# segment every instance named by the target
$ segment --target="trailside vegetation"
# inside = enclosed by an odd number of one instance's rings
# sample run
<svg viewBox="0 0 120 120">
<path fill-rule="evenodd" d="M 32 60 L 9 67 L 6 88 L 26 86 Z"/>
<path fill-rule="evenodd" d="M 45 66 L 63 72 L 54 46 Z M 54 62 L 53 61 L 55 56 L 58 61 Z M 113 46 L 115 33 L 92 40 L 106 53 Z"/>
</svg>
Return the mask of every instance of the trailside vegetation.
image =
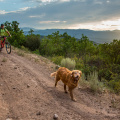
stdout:
<svg viewBox="0 0 120 120">
<path fill-rule="evenodd" d="M 98 44 L 92 41 L 90 41 L 88 37 L 84 35 L 79 39 L 77 39 L 74 37 L 72 37 L 66 33 L 60 34 L 58 30 L 57 32 L 50 34 L 52 35 L 45 36 L 41 38 L 41 37 L 42 36 L 33 34 L 34 32 L 31 28 L 27 35 L 25 37 L 23 30 L 19 29 L 19 24 L 16 20 L 11 23 L 10 24 L 7 20 L 5 23 L 5 27 L 9 30 L 12 36 L 12 37 L 8 39 L 13 46 L 21 48 L 23 46 L 36 53 L 49 58 L 56 64 L 61 66 L 67 64 L 67 66 L 72 67 L 69 65 L 71 65 L 75 66 L 73 68 L 82 70 L 83 71 L 85 80 L 88 81 L 91 75 L 96 76 L 97 74 L 96 80 L 105 85 L 115 92 L 119 94 L 120 94 L 120 40 L 118 40 L 114 39 L 111 43 Z"/>
</svg>

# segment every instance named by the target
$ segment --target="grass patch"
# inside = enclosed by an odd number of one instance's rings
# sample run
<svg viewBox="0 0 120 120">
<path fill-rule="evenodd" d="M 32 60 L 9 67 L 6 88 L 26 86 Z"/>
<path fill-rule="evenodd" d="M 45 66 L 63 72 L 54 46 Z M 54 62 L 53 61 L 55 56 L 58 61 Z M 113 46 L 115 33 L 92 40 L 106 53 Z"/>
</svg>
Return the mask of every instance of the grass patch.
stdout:
<svg viewBox="0 0 120 120">
<path fill-rule="evenodd" d="M 7 62 L 7 60 L 8 59 L 4 58 L 3 57 L 2 62 Z"/>
<path fill-rule="evenodd" d="M 21 46 L 21 50 L 22 50 L 28 53 L 29 52 L 31 51 L 27 48 L 23 46 Z"/>
<path fill-rule="evenodd" d="M 17 54 L 20 56 L 24 57 L 25 54 L 23 52 L 19 51 L 17 51 Z"/>
</svg>

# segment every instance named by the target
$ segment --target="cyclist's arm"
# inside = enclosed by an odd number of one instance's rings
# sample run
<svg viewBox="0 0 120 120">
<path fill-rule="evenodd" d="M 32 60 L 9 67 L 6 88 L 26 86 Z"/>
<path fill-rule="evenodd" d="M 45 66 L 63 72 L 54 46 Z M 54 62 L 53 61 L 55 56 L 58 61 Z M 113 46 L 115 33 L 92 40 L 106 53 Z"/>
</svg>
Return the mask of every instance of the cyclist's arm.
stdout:
<svg viewBox="0 0 120 120">
<path fill-rule="evenodd" d="M 5 32 L 7 32 L 11 38 L 11 35 L 7 29 L 5 28 L 4 27 Z"/>
<path fill-rule="evenodd" d="M 10 31 L 6 31 L 9 35 L 10 36 L 12 35 L 8 32 Z"/>
</svg>

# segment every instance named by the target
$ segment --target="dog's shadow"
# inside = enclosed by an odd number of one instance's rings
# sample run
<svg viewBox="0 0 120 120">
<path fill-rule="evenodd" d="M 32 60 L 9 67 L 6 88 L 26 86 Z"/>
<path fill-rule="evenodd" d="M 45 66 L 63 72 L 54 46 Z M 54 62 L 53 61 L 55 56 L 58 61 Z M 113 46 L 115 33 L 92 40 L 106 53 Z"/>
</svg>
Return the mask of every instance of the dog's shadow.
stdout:
<svg viewBox="0 0 120 120">
<path fill-rule="evenodd" d="M 64 101 L 62 102 L 67 101 L 71 101 L 69 92 L 67 93 L 64 92 L 64 90 L 62 86 L 59 86 L 55 87 L 54 86 L 50 88 L 49 92 L 53 97 L 56 101 Z"/>
</svg>

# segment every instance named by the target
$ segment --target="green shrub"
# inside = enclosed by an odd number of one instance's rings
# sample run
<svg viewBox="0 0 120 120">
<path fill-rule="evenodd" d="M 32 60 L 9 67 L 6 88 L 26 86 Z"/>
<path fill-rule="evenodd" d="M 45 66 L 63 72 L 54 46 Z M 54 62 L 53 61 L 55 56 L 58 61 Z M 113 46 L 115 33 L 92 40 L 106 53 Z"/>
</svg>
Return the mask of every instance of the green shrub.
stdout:
<svg viewBox="0 0 120 120">
<path fill-rule="evenodd" d="M 61 64 L 62 67 L 65 67 L 71 70 L 73 70 L 74 69 L 76 64 L 75 60 L 71 60 L 70 58 L 64 58 L 66 59 L 62 59 Z"/>
<path fill-rule="evenodd" d="M 65 57 L 61 56 L 55 56 L 51 58 L 51 61 L 56 64 L 59 65 L 61 64 L 61 60 Z"/>
<path fill-rule="evenodd" d="M 112 79 L 114 80 L 110 80 L 108 83 L 109 88 L 111 89 L 116 93 L 120 94 L 120 75 L 117 74 L 113 76 Z"/>
<path fill-rule="evenodd" d="M 82 59 L 83 58 L 79 58 L 75 56 L 74 56 L 73 60 L 75 60 L 76 64 L 76 69 L 81 69 L 81 71 L 84 67 L 84 63 Z"/>
<path fill-rule="evenodd" d="M 29 35 L 26 37 L 25 46 L 26 47 L 30 49 L 28 50 L 34 51 L 39 48 L 40 44 L 40 36 L 34 35 Z"/>
<path fill-rule="evenodd" d="M 39 49 L 37 49 L 32 52 L 32 53 L 40 55 L 39 54 Z"/>
<path fill-rule="evenodd" d="M 115 92 L 120 94 L 120 81 L 116 82 L 115 83 L 115 89 L 114 87 Z"/>
<path fill-rule="evenodd" d="M 85 66 L 84 64 L 83 70 L 82 70 L 85 76 L 85 79 L 88 80 L 88 75 L 90 75 L 90 66 L 86 64 Z"/>
<path fill-rule="evenodd" d="M 113 74 L 114 73 L 120 74 L 120 65 L 118 64 L 114 64 L 112 65 L 111 66 Z"/>
<path fill-rule="evenodd" d="M 104 86 L 103 83 L 98 81 L 98 79 L 92 78 L 94 79 L 90 79 L 89 83 L 91 91 L 95 93 L 100 93 L 104 90 Z"/>
<path fill-rule="evenodd" d="M 97 72 L 95 72 L 95 75 L 89 75 L 87 82 L 84 78 L 85 76 L 85 74 L 82 74 L 82 80 L 80 80 L 80 86 L 82 86 L 84 88 L 89 88 L 92 93 L 96 94 L 97 93 L 101 93 L 105 90 L 107 89 L 103 83 L 98 81 L 97 76 Z"/>
<path fill-rule="evenodd" d="M 80 86 L 82 86 L 84 88 L 88 88 L 89 86 L 89 82 L 84 79 L 83 80 L 82 78 L 84 77 L 81 78 L 82 80 L 80 80 Z M 83 73 L 82 75 L 83 77 Z"/>
</svg>

